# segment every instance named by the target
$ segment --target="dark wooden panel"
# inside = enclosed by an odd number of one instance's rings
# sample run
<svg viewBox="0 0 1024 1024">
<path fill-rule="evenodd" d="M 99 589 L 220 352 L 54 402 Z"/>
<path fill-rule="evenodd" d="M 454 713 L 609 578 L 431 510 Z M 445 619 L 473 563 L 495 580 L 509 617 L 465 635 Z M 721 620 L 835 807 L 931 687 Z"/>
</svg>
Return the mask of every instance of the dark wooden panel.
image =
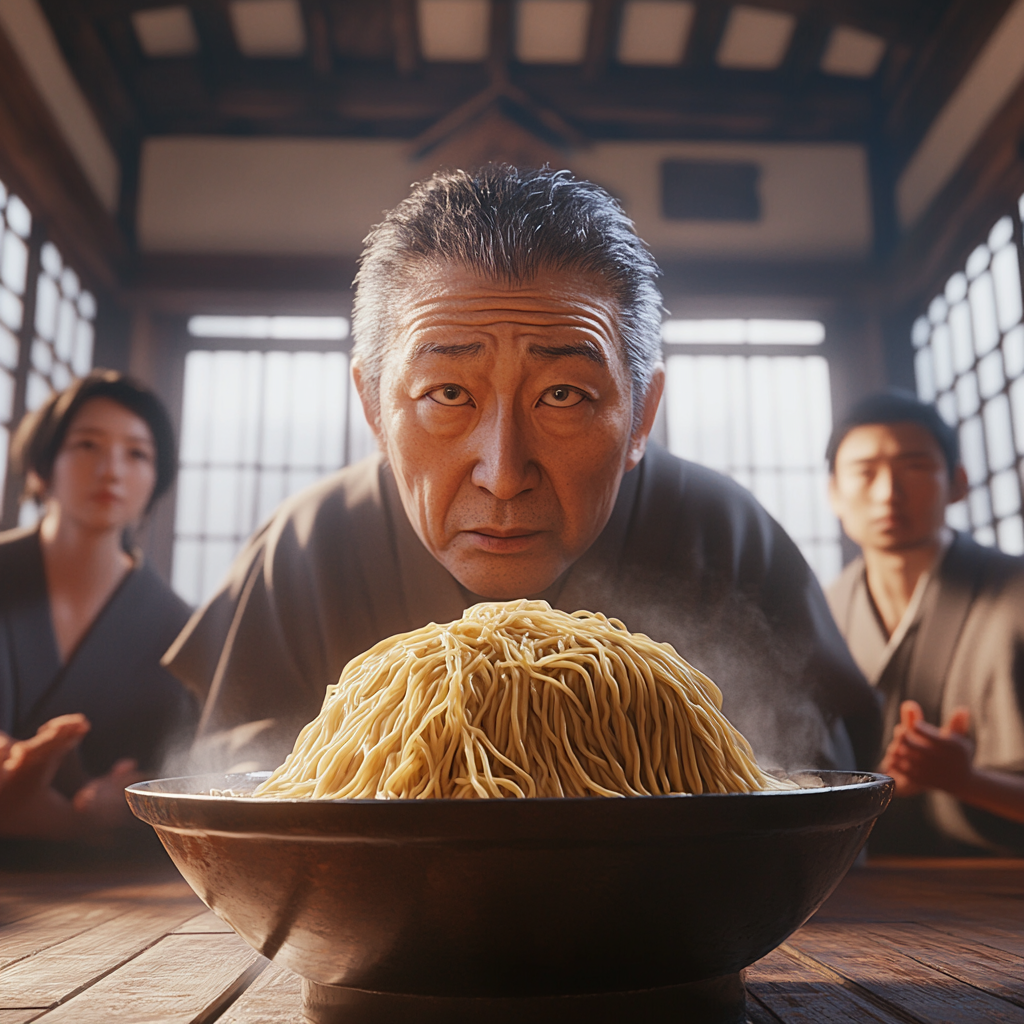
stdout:
<svg viewBox="0 0 1024 1024">
<path fill-rule="evenodd" d="M 895 150 L 897 167 L 905 165 L 932 123 L 971 66 L 1013 0 L 955 0 L 946 6 L 945 12 L 933 31 L 923 40 L 905 79 L 888 100 L 883 132 Z M 941 10 L 937 4 L 935 9 L 921 11 L 926 22 Z"/>
<path fill-rule="evenodd" d="M 6 36 L 0 30 L 0 176 L 25 199 L 36 215 L 46 221 L 49 234 L 92 287 L 112 287 L 116 280 L 116 268 L 127 255 L 128 247 L 120 230 L 97 198 L 49 111 L 41 99 Z"/>
<path fill-rule="evenodd" d="M 919 313 L 935 293 L 943 287 L 948 276 L 960 269 L 972 249 L 983 240 L 996 220 L 1011 210 L 1024 190 L 1024 86 L 1023 82 L 993 120 L 961 167 L 936 198 L 896 251 L 886 276 L 890 284 L 888 302 L 895 307 L 914 307 Z"/>
</svg>

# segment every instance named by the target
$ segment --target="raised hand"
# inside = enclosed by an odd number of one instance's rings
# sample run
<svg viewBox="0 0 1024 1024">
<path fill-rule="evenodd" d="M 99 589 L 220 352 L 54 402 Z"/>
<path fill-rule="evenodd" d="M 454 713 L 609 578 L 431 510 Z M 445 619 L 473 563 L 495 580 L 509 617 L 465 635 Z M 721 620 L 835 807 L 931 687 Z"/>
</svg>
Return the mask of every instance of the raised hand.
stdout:
<svg viewBox="0 0 1024 1024">
<path fill-rule="evenodd" d="M 79 744 L 91 727 L 84 715 L 72 714 L 58 717 L 44 723 L 33 737 L 18 742 L 0 733 L 0 835 L 52 839 L 76 839 L 101 840 L 113 830 L 130 822 L 131 817 L 123 795 L 124 787 L 137 779 L 134 761 L 119 761 L 107 775 L 90 782 L 69 799 L 54 789 L 52 783 L 63 758 Z"/>
<path fill-rule="evenodd" d="M 941 729 L 924 722 L 921 706 L 912 700 L 901 703 L 901 718 L 883 760 L 882 770 L 893 776 L 897 784 L 897 795 L 908 795 L 925 790 L 941 790 L 957 795 L 967 790 L 972 778 L 974 746 L 968 736 L 970 721 L 968 709 L 958 708 Z"/>
</svg>

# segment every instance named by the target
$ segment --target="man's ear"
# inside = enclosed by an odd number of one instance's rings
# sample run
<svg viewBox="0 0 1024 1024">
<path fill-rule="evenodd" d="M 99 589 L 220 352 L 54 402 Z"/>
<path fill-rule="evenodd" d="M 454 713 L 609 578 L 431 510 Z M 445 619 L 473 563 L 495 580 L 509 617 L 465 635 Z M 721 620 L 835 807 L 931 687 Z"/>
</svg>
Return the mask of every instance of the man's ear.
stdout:
<svg viewBox="0 0 1024 1024">
<path fill-rule="evenodd" d="M 645 452 L 649 436 L 653 427 L 665 385 L 665 372 L 663 364 L 659 363 L 653 372 L 644 400 L 643 416 L 640 423 L 632 435 L 626 461 L 626 472 L 632 470 L 641 460 Z"/>
<path fill-rule="evenodd" d="M 380 428 L 379 401 L 379 381 L 378 383 L 378 395 L 372 395 L 370 384 L 363 371 L 361 360 L 357 356 L 352 359 L 351 368 L 353 379 L 364 413 L 367 422 L 370 426 L 382 451 L 384 447 L 382 433 Z"/>
<path fill-rule="evenodd" d="M 969 490 L 969 484 L 965 468 L 962 464 L 958 464 L 954 470 L 951 482 L 949 500 L 949 505 L 964 499 L 967 495 Z"/>
</svg>

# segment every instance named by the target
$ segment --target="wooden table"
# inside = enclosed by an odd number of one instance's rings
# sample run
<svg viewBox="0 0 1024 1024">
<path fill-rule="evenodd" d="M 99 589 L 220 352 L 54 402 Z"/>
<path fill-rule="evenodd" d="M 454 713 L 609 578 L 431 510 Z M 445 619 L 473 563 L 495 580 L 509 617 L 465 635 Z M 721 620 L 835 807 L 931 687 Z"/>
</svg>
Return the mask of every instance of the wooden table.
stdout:
<svg viewBox="0 0 1024 1024">
<path fill-rule="evenodd" d="M 205 908 L 168 865 L 152 865 L 147 868 L 36 873 L 0 872 L 0 1024 L 41 1020 L 48 1024 L 297 1024 L 301 1021 L 299 980 L 256 954 Z M 854 870 L 810 923 L 746 972 L 752 1024 L 859 1021 L 881 1024 L 1024 1022 L 1024 861 L 893 861 L 878 861 Z"/>
</svg>

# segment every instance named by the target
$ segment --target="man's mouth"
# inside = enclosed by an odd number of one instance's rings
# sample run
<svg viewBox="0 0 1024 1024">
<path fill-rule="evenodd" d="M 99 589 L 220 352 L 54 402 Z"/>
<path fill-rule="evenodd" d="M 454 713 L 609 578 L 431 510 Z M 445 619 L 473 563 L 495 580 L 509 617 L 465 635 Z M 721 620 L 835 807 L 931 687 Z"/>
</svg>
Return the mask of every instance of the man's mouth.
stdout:
<svg viewBox="0 0 1024 1024">
<path fill-rule="evenodd" d="M 533 545 L 541 535 L 541 531 L 518 528 L 503 528 L 480 526 L 462 531 L 476 549 L 487 553 L 504 554 L 515 554 L 526 550 Z"/>
</svg>

